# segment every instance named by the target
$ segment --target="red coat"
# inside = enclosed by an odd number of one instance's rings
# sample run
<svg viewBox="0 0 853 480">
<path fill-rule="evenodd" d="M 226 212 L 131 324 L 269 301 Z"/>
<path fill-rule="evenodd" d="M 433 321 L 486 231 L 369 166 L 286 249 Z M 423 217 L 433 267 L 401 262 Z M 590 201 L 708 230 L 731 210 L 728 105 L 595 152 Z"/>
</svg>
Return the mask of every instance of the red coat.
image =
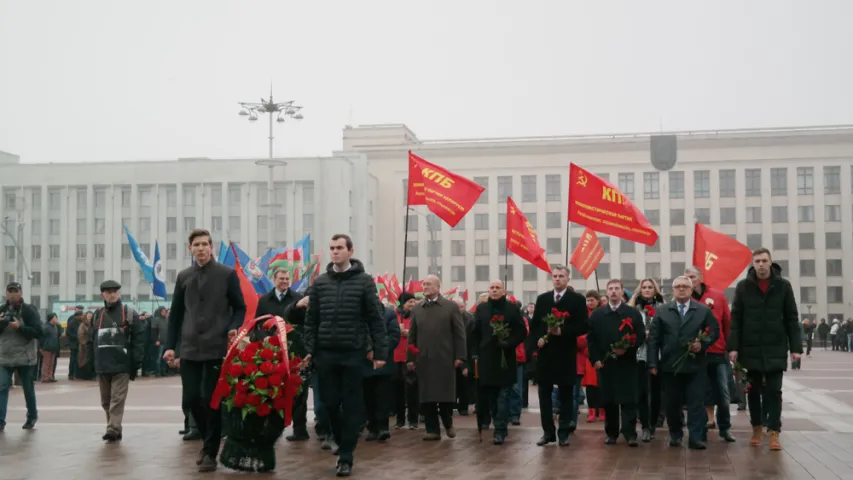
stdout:
<svg viewBox="0 0 853 480">
<path fill-rule="evenodd" d="M 711 309 L 712 313 L 719 323 L 720 329 L 720 335 L 718 340 L 705 351 L 709 353 L 722 354 L 726 354 L 726 343 L 730 333 L 731 313 L 727 299 L 722 291 L 705 286 L 704 293 L 698 302 Z"/>
<path fill-rule="evenodd" d="M 518 365 L 526 363 L 526 353 L 524 341 L 516 347 L 516 361 Z M 530 331 L 529 324 L 527 319 L 523 314 L 522 316 L 523 321 L 526 328 L 527 334 L 525 337 L 526 338 Z"/>
<path fill-rule="evenodd" d="M 399 342 L 394 351 L 394 363 L 406 363 L 407 359 L 407 351 L 408 341 L 407 337 L 401 334 Z M 405 329 L 409 329 L 411 320 L 410 318 L 403 318 L 397 310 L 396 314 L 401 328 L 401 333 Z"/>
<path fill-rule="evenodd" d="M 597 373 L 589 360 L 588 353 L 587 340 L 586 335 L 577 337 L 578 356 L 577 354 L 578 375 L 583 375 L 581 386 L 598 387 Z"/>
</svg>

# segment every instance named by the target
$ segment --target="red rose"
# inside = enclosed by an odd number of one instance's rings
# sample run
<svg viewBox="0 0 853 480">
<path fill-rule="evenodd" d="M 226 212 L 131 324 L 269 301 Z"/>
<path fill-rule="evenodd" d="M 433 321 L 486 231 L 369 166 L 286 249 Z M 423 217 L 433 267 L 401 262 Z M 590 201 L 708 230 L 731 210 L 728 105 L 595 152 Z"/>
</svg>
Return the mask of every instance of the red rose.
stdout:
<svg viewBox="0 0 853 480">
<path fill-rule="evenodd" d="M 260 365 L 260 370 L 263 374 L 268 375 L 272 373 L 276 370 L 276 367 L 272 362 L 266 361 Z"/>
<path fill-rule="evenodd" d="M 254 356 L 255 352 L 252 351 L 247 348 L 245 349 L 239 353 L 238 357 L 241 362 L 245 363 L 249 363 L 253 361 Z"/>
<path fill-rule="evenodd" d="M 248 376 L 252 375 L 258 371 L 258 366 L 254 363 L 249 363 L 244 366 L 243 371 L 244 369 L 244 374 Z"/>
<path fill-rule="evenodd" d="M 245 349 L 246 350 L 250 351 L 253 355 L 258 352 L 258 350 L 262 347 L 263 343 L 260 341 L 258 342 L 253 342 L 247 345 Z"/>
<path fill-rule="evenodd" d="M 275 357 L 275 353 L 271 349 L 267 348 L 263 348 L 265 349 L 260 350 L 260 358 L 265 361 L 271 361 Z"/>
<path fill-rule="evenodd" d="M 235 407 L 241 408 L 245 406 L 247 402 L 247 395 L 244 393 L 236 393 L 233 399 L 233 403 Z"/>
<path fill-rule="evenodd" d="M 285 409 L 287 406 L 287 401 L 285 397 L 281 396 L 279 396 L 273 400 L 273 407 L 276 411 L 280 411 Z"/>
<path fill-rule="evenodd" d="M 408 349 L 412 354 L 417 355 L 420 353 L 419 349 L 414 345 L 413 344 L 409 344 L 408 347 Z"/>
<path fill-rule="evenodd" d="M 236 384 L 235 389 L 238 393 L 245 393 L 249 390 L 249 385 L 245 380 L 241 380 Z"/>
<path fill-rule="evenodd" d="M 256 406 L 260 404 L 261 402 L 261 397 L 258 395 L 254 393 L 249 393 L 248 395 L 247 393 L 246 403 L 247 403 L 252 406 Z"/>
<path fill-rule="evenodd" d="M 276 369 L 275 373 L 282 376 L 286 376 L 289 372 L 288 366 L 283 363 L 279 363 L 275 365 Z"/>
<path fill-rule="evenodd" d="M 560 313 L 556 308 L 552 308 L 551 312 L 556 316 Z"/>
<path fill-rule="evenodd" d="M 236 363 L 232 363 L 234 364 L 231 364 L 228 371 L 228 375 L 231 377 L 236 379 L 236 378 L 240 377 L 243 373 L 243 368 L 240 364 Z"/>
<path fill-rule="evenodd" d="M 276 347 L 281 347 L 281 343 L 280 338 L 276 335 L 273 336 L 269 337 L 268 336 L 267 340 L 270 345 Z"/>
<path fill-rule="evenodd" d="M 230 395 L 231 391 L 231 386 L 225 379 L 218 381 L 215 391 L 215 395 L 223 397 Z"/>
<path fill-rule="evenodd" d="M 271 408 L 269 404 L 268 403 L 264 403 L 257 406 L 256 411 L 257 415 L 263 417 L 268 416 L 271 412 Z"/>
<path fill-rule="evenodd" d="M 277 387 L 281 385 L 283 381 L 283 376 L 277 373 L 273 373 L 273 374 L 268 377 L 267 376 L 269 386 L 276 387 Z M 256 384 L 257 386 L 257 382 L 256 380 Z"/>
<path fill-rule="evenodd" d="M 268 379 L 265 377 L 259 377 L 254 380 L 254 386 L 258 389 L 262 389 L 262 390 L 266 389 L 270 386 L 269 383 Z"/>
</svg>

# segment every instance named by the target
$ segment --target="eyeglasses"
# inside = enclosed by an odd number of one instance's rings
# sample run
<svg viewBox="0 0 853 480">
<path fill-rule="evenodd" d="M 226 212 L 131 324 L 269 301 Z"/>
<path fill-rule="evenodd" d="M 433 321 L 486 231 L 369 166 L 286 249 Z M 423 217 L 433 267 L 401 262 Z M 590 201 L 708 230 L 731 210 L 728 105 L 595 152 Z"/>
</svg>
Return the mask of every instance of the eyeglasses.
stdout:
<svg viewBox="0 0 853 480">
<path fill-rule="evenodd" d="M 672 287 L 675 289 L 687 289 L 692 288 L 692 286 L 684 285 L 676 285 Z"/>
</svg>

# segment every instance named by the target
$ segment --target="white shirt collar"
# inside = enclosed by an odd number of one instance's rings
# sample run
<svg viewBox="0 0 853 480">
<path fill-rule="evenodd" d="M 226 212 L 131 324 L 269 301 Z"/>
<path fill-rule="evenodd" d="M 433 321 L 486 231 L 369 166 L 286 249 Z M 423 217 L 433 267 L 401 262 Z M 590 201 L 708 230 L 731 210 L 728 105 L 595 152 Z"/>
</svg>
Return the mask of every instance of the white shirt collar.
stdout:
<svg viewBox="0 0 853 480">
<path fill-rule="evenodd" d="M 612 311 L 615 311 L 619 309 L 620 306 L 621 308 L 622 302 L 617 303 L 619 304 L 614 305 L 608 302 L 608 304 Z"/>
<path fill-rule="evenodd" d="M 566 288 L 561 291 L 554 291 L 554 296 L 555 300 L 558 296 L 562 299 L 567 291 L 567 288 Z"/>
<path fill-rule="evenodd" d="M 675 301 L 676 303 L 676 305 L 684 305 L 688 309 L 691 301 L 692 300 L 688 299 L 684 302 L 681 302 L 677 300 Z"/>
</svg>

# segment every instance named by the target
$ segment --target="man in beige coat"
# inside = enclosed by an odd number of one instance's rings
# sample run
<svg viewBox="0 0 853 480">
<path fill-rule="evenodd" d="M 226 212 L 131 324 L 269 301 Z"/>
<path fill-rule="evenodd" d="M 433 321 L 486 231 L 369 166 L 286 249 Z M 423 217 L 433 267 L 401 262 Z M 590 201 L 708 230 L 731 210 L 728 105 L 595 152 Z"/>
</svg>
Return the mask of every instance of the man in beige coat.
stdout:
<svg viewBox="0 0 853 480">
<path fill-rule="evenodd" d="M 436 441 L 441 439 L 439 416 L 449 438 L 454 438 L 456 434 L 452 424 L 452 412 L 456 402 L 456 369 L 464 366 L 464 361 L 467 356 L 465 327 L 462 316 L 456 303 L 440 296 L 440 281 L 435 275 L 429 275 L 423 281 L 424 301 L 412 309 L 409 336 L 408 369 L 417 371 L 419 392 L 420 411 L 424 418 L 426 430 L 425 441 Z M 469 374 L 465 368 L 464 373 Z"/>
</svg>

